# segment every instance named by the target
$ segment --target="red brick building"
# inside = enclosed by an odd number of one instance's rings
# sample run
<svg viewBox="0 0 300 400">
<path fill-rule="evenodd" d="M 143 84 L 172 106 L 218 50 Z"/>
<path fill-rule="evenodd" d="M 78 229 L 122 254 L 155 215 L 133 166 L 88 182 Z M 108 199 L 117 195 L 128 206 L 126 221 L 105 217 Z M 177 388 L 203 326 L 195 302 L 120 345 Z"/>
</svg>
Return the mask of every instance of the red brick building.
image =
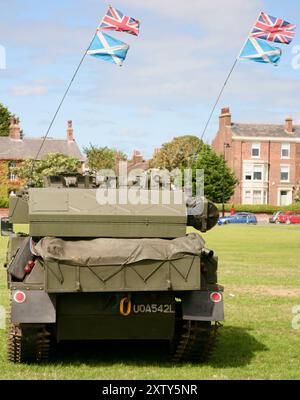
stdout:
<svg viewBox="0 0 300 400">
<path fill-rule="evenodd" d="M 65 139 L 59 139 L 47 138 L 41 148 L 43 142 L 43 138 L 38 138 L 22 137 L 20 125 L 18 118 L 12 118 L 8 137 L 0 137 L 0 197 L 7 197 L 10 191 L 14 191 L 19 188 L 22 183 L 18 177 L 14 174 L 14 168 L 20 164 L 23 161 L 29 158 L 35 158 L 38 154 L 38 161 L 46 155 L 50 153 L 59 153 L 76 158 L 83 162 L 83 156 L 74 138 L 72 121 L 68 121 Z"/>
<path fill-rule="evenodd" d="M 232 123 L 230 108 L 223 108 L 219 120 L 219 129 L 212 145 L 213 149 L 219 154 L 224 155 L 227 164 L 234 172 L 239 182 L 231 202 L 237 204 L 260 204 L 287 205 L 293 202 L 300 183 L 300 126 L 295 126 L 291 117 L 286 118 L 282 125 L 264 124 L 248 124 Z"/>
</svg>

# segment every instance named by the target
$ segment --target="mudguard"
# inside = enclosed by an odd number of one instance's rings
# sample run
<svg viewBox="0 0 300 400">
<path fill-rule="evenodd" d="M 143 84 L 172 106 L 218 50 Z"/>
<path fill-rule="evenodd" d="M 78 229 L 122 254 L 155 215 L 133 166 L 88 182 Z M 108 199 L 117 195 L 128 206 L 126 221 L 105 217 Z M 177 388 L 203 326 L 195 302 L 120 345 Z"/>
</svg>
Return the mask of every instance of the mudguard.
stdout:
<svg viewBox="0 0 300 400">
<path fill-rule="evenodd" d="M 19 303 L 14 300 L 14 297 L 18 290 L 12 290 L 12 298 L 11 319 L 14 324 L 25 323 L 56 323 L 56 295 L 50 295 L 42 290 L 22 290 L 26 297 L 24 302 Z"/>
<path fill-rule="evenodd" d="M 221 301 L 217 302 L 213 302 L 210 297 L 212 292 L 208 291 L 190 291 L 192 292 L 187 292 L 181 295 L 182 309 L 183 319 L 186 320 L 211 321 L 224 321 L 224 307 L 223 296 L 222 292 L 218 292 L 222 295 Z"/>
</svg>

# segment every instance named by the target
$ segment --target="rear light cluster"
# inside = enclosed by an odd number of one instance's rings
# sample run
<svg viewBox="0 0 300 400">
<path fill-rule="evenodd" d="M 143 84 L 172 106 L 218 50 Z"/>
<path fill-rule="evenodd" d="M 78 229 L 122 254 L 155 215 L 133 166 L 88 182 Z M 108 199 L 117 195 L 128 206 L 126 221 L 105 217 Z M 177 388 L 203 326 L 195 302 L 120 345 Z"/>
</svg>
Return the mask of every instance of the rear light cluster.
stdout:
<svg viewBox="0 0 300 400">
<path fill-rule="evenodd" d="M 26 298 L 26 294 L 22 291 L 18 291 L 14 294 L 13 298 L 15 302 L 20 304 L 25 302 Z"/>
<path fill-rule="evenodd" d="M 213 292 L 210 294 L 210 298 L 212 302 L 217 303 L 221 301 L 222 301 L 222 294 L 219 292 Z"/>
<path fill-rule="evenodd" d="M 30 262 L 29 260 L 24 268 L 24 272 L 27 274 L 29 274 L 35 265 L 34 261 L 30 260 Z"/>
</svg>

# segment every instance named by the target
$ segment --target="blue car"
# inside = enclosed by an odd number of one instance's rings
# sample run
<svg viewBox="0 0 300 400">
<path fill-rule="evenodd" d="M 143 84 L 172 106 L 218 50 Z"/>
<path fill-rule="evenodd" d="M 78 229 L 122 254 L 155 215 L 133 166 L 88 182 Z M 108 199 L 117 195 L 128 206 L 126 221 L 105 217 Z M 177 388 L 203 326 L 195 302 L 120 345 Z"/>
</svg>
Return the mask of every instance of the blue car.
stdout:
<svg viewBox="0 0 300 400">
<path fill-rule="evenodd" d="M 235 213 L 235 214 L 223 217 L 220 217 L 218 221 L 218 225 L 231 224 L 256 224 L 257 220 L 255 214 L 251 213 L 243 212 L 239 212 L 241 213 Z"/>
</svg>

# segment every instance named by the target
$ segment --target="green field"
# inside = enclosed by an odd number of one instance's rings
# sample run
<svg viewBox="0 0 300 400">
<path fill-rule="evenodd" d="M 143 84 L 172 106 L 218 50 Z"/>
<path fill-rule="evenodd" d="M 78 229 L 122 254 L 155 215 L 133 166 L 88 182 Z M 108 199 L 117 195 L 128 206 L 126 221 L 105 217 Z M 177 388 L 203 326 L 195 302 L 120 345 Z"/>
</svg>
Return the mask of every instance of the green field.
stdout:
<svg viewBox="0 0 300 400">
<path fill-rule="evenodd" d="M 47 365 L 12 365 L 6 362 L 6 339 L 4 329 L 0 330 L 0 379 L 227 379 L 300 379 L 300 331 L 292 328 L 293 306 L 300 304 L 300 227 L 259 225 L 260 226 L 225 226 L 217 227 L 205 235 L 207 247 L 214 249 L 219 258 L 219 282 L 225 286 L 225 308 L 226 318 L 218 345 L 210 362 L 203 365 L 184 364 L 177 366 L 165 361 L 164 347 L 145 344 L 98 345 L 93 347 L 77 343 L 59 348 L 56 360 Z M 5 270 L 1 269 L 0 276 L 0 304 L 7 306 L 8 299 Z M 6 244 L 5 239 L 0 238 L 1 263 L 3 262 Z"/>
</svg>

